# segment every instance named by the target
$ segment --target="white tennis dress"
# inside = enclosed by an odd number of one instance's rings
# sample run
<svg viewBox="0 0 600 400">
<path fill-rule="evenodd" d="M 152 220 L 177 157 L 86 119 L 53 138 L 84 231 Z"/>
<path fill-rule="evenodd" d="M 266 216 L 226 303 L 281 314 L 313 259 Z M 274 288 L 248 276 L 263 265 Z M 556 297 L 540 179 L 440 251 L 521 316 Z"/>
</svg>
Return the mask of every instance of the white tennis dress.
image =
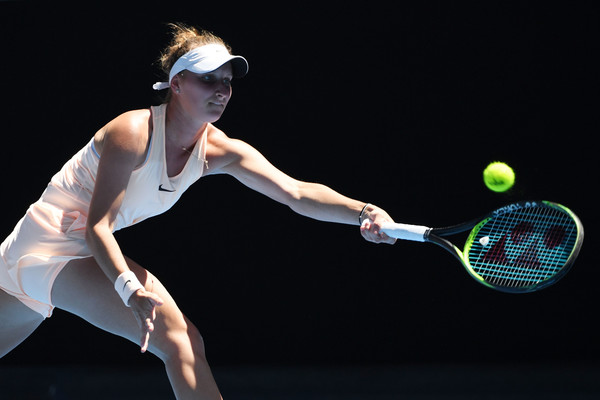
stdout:
<svg viewBox="0 0 600 400">
<path fill-rule="evenodd" d="M 86 223 L 90 202 L 94 189 L 99 159 L 92 140 L 70 159 L 52 179 L 40 199 L 29 207 L 25 215 L 17 224 L 13 231 L 0 246 L 0 289 L 16 297 L 29 307 L 45 317 L 50 317 L 53 309 L 51 291 L 54 281 L 62 269 L 70 260 L 92 256 L 85 240 Z M 181 173 L 173 177 L 167 175 L 165 152 L 165 113 L 167 105 L 152 107 L 153 130 L 146 160 L 143 165 L 134 170 L 129 181 L 125 195 L 114 226 L 114 231 L 127 227 L 164 212 L 171 208 L 189 186 L 201 177 L 204 171 L 206 146 L 206 130 L 197 143 Z"/>
</svg>

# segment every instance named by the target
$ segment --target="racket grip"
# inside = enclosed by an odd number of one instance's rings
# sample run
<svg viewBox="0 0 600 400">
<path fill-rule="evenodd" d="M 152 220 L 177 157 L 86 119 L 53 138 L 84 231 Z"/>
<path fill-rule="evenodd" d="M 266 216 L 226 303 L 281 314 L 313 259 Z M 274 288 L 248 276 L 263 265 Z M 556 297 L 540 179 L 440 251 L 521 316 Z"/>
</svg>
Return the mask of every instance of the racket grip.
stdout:
<svg viewBox="0 0 600 400">
<path fill-rule="evenodd" d="M 398 223 L 384 222 L 381 227 L 383 232 L 389 236 L 393 238 L 412 241 L 425 242 L 425 234 L 431 229 L 425 226 L 405 224 Z"/>
</svg>

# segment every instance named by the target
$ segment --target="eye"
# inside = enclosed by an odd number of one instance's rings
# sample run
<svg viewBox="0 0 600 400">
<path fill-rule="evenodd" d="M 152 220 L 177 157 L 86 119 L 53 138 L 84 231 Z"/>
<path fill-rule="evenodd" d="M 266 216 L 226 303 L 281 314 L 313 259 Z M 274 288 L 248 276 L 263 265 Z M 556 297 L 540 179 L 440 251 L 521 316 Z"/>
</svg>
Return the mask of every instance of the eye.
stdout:
<svg viewBox="0 0 600 400">
<path fill-rule="evenodd" d="M 198 77 L 199 81 L 206 84 L 212 84 L 216 83 L 221 79 L 215 75 L 211 74 L 205 74 Z M 226 86 L 231 86 L 232 77 L 226 77 L 222 79 L 222 83 Z"/>
<path fill-rule="evenodd" d="M 201 75 L 199 78 L 200 81 L 204 83 L 212 83 L 216 81 L 216 79 L 213 75 L 209 74 L 204 74 L 206 75 Z"/>
</svg>

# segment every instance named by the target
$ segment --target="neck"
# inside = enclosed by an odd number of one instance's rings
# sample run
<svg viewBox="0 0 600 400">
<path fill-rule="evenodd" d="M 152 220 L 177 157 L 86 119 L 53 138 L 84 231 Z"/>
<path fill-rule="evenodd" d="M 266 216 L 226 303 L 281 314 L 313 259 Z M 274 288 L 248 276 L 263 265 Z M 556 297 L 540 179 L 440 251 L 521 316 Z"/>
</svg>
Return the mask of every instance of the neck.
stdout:
<svg viewBox="0 0 600 400">
<path fill-rule="evenodd" d="M 184 150 L 193 148 L 196 142 L 205 130 L 208 122 L 193 119 L 188 115 L 176 101 L 169 101 L 166 111 L 165 133 L 176 147 L 180 147 Z"/>
</svg>

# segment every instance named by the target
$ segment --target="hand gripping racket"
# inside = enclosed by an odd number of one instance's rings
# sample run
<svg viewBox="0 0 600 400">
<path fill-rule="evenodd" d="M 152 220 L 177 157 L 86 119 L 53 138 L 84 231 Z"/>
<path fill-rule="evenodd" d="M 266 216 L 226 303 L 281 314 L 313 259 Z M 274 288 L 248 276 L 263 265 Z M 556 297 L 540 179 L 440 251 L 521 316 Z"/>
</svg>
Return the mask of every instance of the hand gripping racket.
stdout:
<svg viewBox="0 0 600 400">
<path fill-rule="evenodd" d="M 582 246 L 584 231 L 582 224 L 578 217 L 566 207 L 549 201 L 524 201 L 507 205 L 492 212 L 480 219 L 445 228 L 431 228 L 423 226 L 392 223 L 383 223 L 382 230 L 390 237 L 407 240 L 435 243 L 452 253 L 463 265 L 469 274 L 481 284 L 504 292 L 519 293 L 536 291 L 553 284 L 566 274 L 574 262 Z M 466 231 L 472 229 L 462 251 L 444 237 Z"/>
</svg>

